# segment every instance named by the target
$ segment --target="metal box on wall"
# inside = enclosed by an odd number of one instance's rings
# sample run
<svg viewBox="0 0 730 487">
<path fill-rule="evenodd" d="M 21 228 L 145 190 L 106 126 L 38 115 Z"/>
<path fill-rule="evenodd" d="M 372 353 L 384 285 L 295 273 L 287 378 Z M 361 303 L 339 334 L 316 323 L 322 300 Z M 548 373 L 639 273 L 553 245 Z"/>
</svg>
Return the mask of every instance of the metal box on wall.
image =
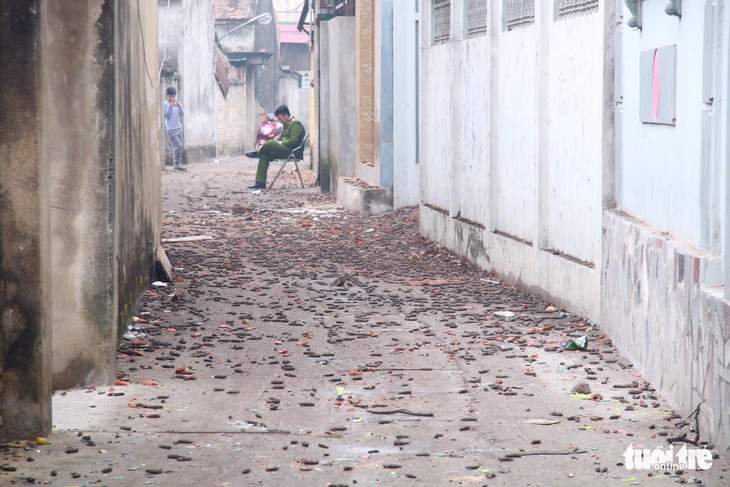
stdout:
<svg viewBox="0 0 730 487">
<path fill-rule="evenodd" d="M 640 121 L 645 123 L 676 125 L 676 44 L 663 47 L 642 51 L 640 57 Z"/>
</svg>

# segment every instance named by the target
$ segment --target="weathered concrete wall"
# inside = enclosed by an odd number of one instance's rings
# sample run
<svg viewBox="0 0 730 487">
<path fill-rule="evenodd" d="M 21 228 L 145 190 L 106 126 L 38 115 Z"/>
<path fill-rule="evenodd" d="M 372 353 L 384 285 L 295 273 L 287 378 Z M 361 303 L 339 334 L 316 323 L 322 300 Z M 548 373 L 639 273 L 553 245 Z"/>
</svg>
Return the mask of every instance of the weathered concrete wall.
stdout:
<svg viewBox="0 0 730 487">
<path fill-rule="evenodd" d="M 424 235 L 442 243 L 482 266 L 601 324 L 618 347 L 682 414 L 688 414 L 704 399 L 700 429 L 726 453 L 730 445 L 730 379 L 728 307 L 730 259 L 724 257 L 730 247 L 726 196 L 730 182 L 727 170 L 729 122 L 726 96 L 730 93 L 729 42 L 730 14 L 716 2 L 683 2 L 682 20 L 667 15 L 661 2 L 643 2 L 643 31 L 628 29 L 624 2 L 598 2 L 598 9 L 558 20 L 554 14 L 555 2 L 536 2 L 535 20 L 510 30 L 503 27 L 502 2 L 490 2 L 487 35 L 467 37 L 462 2 L 452 2 L 450 42 L 431 44 L 431 2 L 423 0 L 421 103 L 421 228 Z M 641 66 L 642 52 L 676 44 L 676 70 L 655 77 Z M 676 101 L 675 120 L 665 124 L 647 122 L 640 108 L 653 98 Z"/>
<path fill-rule="evenodd" d="M 319 176 L 321 186 L 320 158 L 320 137 L 319 133 L 321 105 L 320 100 L 319 80 L 320 76 L 319 59 L 319 53 L 321 41 L 318 36 L 313 39 L 313 43 L 311 57 L 310 80 L 309 111 L 310 117 L 310 129 L 311 169 Z"/>
<path fill-rule="evenodd" d="M 254 69 L 253 77 L 259 103 L 264 106 L 267 112 L 273 112 L 279 104 L 278 97 L 278 76 L 280 69 L 278 30 L 276 22 L 272 20 L 269 24 L 256 24 L 250 27 L 255 31 L 254 50 L 258 52 L 262 50 L 273 54 L 266 65 Z M 274 17 L 274 12 L 272 0 L 257 0 L 256 15 L 267 13 Z"/>
<path fill-rule="evenodd" d="M 149 226 L 159 226 L 159 118 L 158 90 L 152 87 L 144 69 L 141 39 L 124 22 L 129 18 L 138 24 L 136 6 L 115 11 L 113 2 L 102 0 L 92 2 L 78 1 L 62 3 L 45 3 L 42 16 L 43 94 L 42 118 L 48 124 L 44 132 L 45 156 L 51 161 L 51 188 L 53 300 L 53 380 L 55 389 L 112 382 L 115 374 L 116 338 L 129 313 L 150 273 L 154 248 L 159 239 L 159 229 L 150 232 Z M 151 7 L 143 7 L 146 40 L 157 38 L 157 16 L 150 17 Z M 150 71 L 156 74 L 156 44 L 146 46 Z M 119 283 L 116 277 L 120 271 L 137 282 L 132 286 L 128 282 Z M 130 51 L 139 53 L 139 61 L 123 58 Z M 115 20 L 121 28 L 114 43 Z M 118 303 L 122 303 L 124 314 L 118 315 Z"/>
<path fill-rule="evenodd" d="M 234 31 L 233 30 L 245 21 L 240 20 L 236 20 L 216 19 L 215 31 L 220 39 L 220 47 L 225 52 L 234 52 L 238 53 L 255 51 L 255 37 L 256 33 L 253 23 Z"/>
<path fill-rule="evenodd" d="M 396 203 L 399 207 L 418 204 L 417 130 L 417 105 L 418 95 L 417 72 L 418 49 L 416 39 L 418 34 L 416 1 L 369 0 L 357 3 L 354 34 L 355 52 L 353 77 L 355 81 L 355 115 L 357 126 L 357 137 L 349 140 L 357 140 L 355 159 L 345 165 L 330 166 L 327 173 L 331 175 L 331 187 L 325 181 L 323 191 L 329 189 L 338 196 L 339 203 L 358 208 L 363 205 L 349 205 L 350 201 L 360 201 L 361 196 L 350 191 L 359 192 L 359 184 L 346 184 L 341 189 L 334 188 L 341 180 L 353 176 L 371 187 L 387 189 L 373 194 L 386 195 L 379 199 L 385 207 L 378 205 L 378 211 L 391 210 Z M 320 114 L 329 113 L 330 119 L 323 122 L 319 132 L 323 139 L 320 145 L 324 155 L 338 135 L 334 127 L 341 131 L 342 126 L 339 120 L 333 127 L 333 110 L 341 109 L 342 101 L 332 102 L 340 96 L 350 96 L 343 90 L 339 96 L 334 93 L 339 89 L 333 86 L 334 81 L 342 82 L 331 74 L 333 63 L 338 63 L 340 43 L 350 41 L 334 30 L 334 26 L 325 27 L 321 25 L 319 31 L 326 29 L 330 41 L 323 46 L 320 38 L 319 63 L 321 83 L 319 93 L 326 93 L 329 98 L 320 94 Z M 327 155 L 320 157 L 325 162 Z"/>
<path fill-rule="evenodd" d="M 114 166 L 114 271 L 113 278 L 116 288 L 114 296 L 118 330 L 131 320 L 139 297 L 147 288 L 153 267 L 155 251 L 160 242 L 161 224 L 161 174 L 159 166 L 159 91 L 152 86 L 145 73 L 145 64 L 153 69 L 157 65 L 159 57 L 154 41 L 158 36 L 157 5 L 153 2 L 140 2 L 140 22 L 135 2 L 116 2 L 115 31 L 115 66 L 114 89 L 115 95 Z M 141 32 L 147 42 L 143 49 Z"/>
<path fill-rule="evenodd" d="M 315 48 L 312 56 L 314 93 L 313 99 L 312 156 L 313 167 L 317 172 L 322 192 L 328 192 L 332 190 L 330 178 L 329 148 L 330 144 L 329 135 L 329 100 L 330 88 L 329 65 L 329 48 L 330 22 L 322 22 L 317 29 L 317 34 L 314 38 Z"/>
<path fill-rule="evenodd" d="M 159 93 L 147 77 L 144 64 L 157 65 L 157 4 L 144 2 L 139 13 L 134 2 L 72 0 L 67 2 L 0 2 L 0 101 L 2 105 L 0 143 L 0 312 L 3 336 L 0 345 L 0 439 L 28 438 L 47 433 L 50 428 L 51 375 L 57 388 L 108 382 L 114 378 L 116 339 L 148 284 L 161 232 Z M 153 42 L 143 48 L 143 38 Z"/>
<path fill-rule="evenodd" d="M 310 132 L 309 102 L 309 96 L 310 90 L 300 89 L 300 82 L 296 77 L 281 75 L 279 78 L 279 103 L 288 106 L 293 116 L 301 121 L 307 133 Z"/>
<path fill-rule="evenodd" d="M 287 66 L 303 74 L 305 73 L 309 73 L 311 68 L 311 51 L 308 43 L 281 43 L 280 45 L 281 57 L 281 66 Z"/>
<path fill-rule="evenodd" d="M 537 2 L 534 21 L 514 30 L 502 30 L 502 2 L 489 2 L 485 35 L 467 36 L 465 3 L 451 2 L 450 42 L 432 43 L 432 1 L 421 1 L 420 127 L 419 148 L 423 233 L 453 248 L 487 268 L 596 320 L 599 316 L 599 276 L 601 227 L 604 120 L 613 113 L 604 107 L 604 91 L 612 88 L 603 81 L 606 75 L 603 53 L 605 34 L 612 32 L 612 18 L 607 6 L 580 16 L 554 20 L 554 2 Z"/>
<path fill-rule="evenodd" d="M 184 25 L 186 20 L 185 16 L 186 12 L 183 8 L 183 0 L 169 0 L 169 10 L 168 7 L 168 0 L 158 0 L 158 47 L 160 55 L 160 61 L 163 66 L 163 72 L 169 74 L 178 72 L 180 67 L 179 65 L 180 53 L 182 46 L 182 39 L 185 32 Z"/>
<path fill-rule="evenodd" d="M 355 43 L 355 19 L 351 17 L 338 17 L 322 24 L 327 31 L 324 35 L 328 40 L 327 46 L 321 50 L 321 83 L 320 87 L 321 97 L 320 157 L 323 169 L 328 169 L 329 188 L 322 187 L 337 195 L 338 178 L 354 175 L 357 162 L 357 145 L 359 126 L 356 109 L 355 88 L 355 77 L 351 74 L 356 71 L 356 59 L 352 54 Z"/>
<path fill-rule="evenodd" d="M 278 90 L 279 92 L 278 103 L 286 105 L 290 108 L 292 115 L 298 118 L 300 117 L 298 110 L 299 102 L 299 79 L 293 75 L 288 75 L 284 73 L 281 73 L 278 78 L 279 87 Z M 304 124 L 305 120 L 299 120 Z"/>
<path fill-rule="evenodd" d="M 182 3 L 186 13 L 180 63 L 181 82 L 180 87 L 181 102 L 185 110 L 184 125 L 185 149 L 188 161 L 199 161 L 214 157 L 216 150 L 216 100 L 215 91 L 217 87 L 214 76 L 215 54 L 214 28 L 215 22 L 212 2 L 202 2 L 195 0 L 186 0 Z"/>
<path fill-rule="evenodd" d="M 307 89 L 299 88 L 297 93 L 298 103 L 298 108 L 296 109 L 297 117 L 302 123 L 307 133 L 311 134 L 311 88 Z"/>
<path fill-rule="evenodd" d="M 113 33 L 114 13 L 113 2 L 73 0 L 69 2 L 44 2 L 42 11 L 43 35 L 41 45 L 44 77 L 42 87 L 44 98 L 42 117 L 46 124 L 44 135 L 45 157 L 51 161 L 51 195 L 53 300 L 53 380 L 55 389 L 67 389 L 78 385 L 109 382 L 114 377 L 116 321 L 116 311 L 113 305 L 114 284 L 112 280 L 114 160 L 114 65 L 108 61 L 114 56 Z"/>
<path fill-rule="evenodd" d="M 686 242 L 663 235 L 661 230 L 622 212 L 606 211 L 603 218 L 604 232 L 602 291 L 602 325 L 620 351 L 624 353 L 662 395 L 668 399 L 681 414 L 688 415 L 703 401 L 700 430 L 706 440 L 709 435 L 726 454 L 730 453 L 730 311 L 730 303 L 723 299 L 722 289 L 703 285 L 707 277 L 709 255 L 695 247 L 688 246 Z"/>
<path fill-rule="evenodd" d="M 51 162 L 44 157 L 40 110 L 43 98 L 40 94 L 39 65 L 40 26 L 37 0 L 0 0 L 0 128 L 0 248 L 0 442 L 48 434 L 51 428 L 51 284 L 49 184 Z"/>
<path fill-rule="evenodd" d="M 217 86 L 214 74 L 215 52 L 215 20 L 212 2 L 202 2 L 194 0 L 172 0 L 168 14 L 166 0 L 158 0 L 159 31 L 153 39 L 158 39 L 160 61 L 164 60 L 162 51 L 166 51 L 165 71 L 167 75 L 179 73 L 179 89 L 178 98 L 185 111 L 183 119 L 184 153 L 185 162 L 196 162 L 214 157 L 216 153 L 216 92 Z M 164 102 L 164 90 L 168 86 L 162 86 L 161 98 Z M 156 64 L 151 64 L 150 72 Z"/>
</svg>

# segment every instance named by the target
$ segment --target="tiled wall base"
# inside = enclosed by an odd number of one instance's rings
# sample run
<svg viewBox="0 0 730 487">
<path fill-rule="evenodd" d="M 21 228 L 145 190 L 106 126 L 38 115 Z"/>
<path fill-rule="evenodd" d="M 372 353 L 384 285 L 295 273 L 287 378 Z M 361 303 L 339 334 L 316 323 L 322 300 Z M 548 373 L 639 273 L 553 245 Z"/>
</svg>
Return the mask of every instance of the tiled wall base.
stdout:
<svg viewBox="0 0 730 487">
<path fill-rule="evenodd" d="M 703 439 L 708 439 L 726 454 L 730 454 L 730 303 L 723 298 L 724 288 L 702 285 L 712 279 L 706 278 L 715 262 L 701 251 L 667 240 L 649 225 L 620 212 L 605 211 L 603 219 L 603 239 L 601 289 L 601 324 L 619 350 L 627 356 L 661 394 L 675 406 L 680 414 L 688 415 L 703 400 L 700 428 Z"/>
</svg>

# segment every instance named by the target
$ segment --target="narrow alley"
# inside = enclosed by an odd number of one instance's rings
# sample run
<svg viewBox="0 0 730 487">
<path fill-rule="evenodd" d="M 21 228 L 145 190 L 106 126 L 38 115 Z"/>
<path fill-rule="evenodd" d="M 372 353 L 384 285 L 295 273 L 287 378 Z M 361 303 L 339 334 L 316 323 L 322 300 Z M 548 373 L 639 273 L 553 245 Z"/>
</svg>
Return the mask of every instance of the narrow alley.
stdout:
<svg viewBox="0 0 730 487">
<path fill-rule="evenodd" d="M 288 173 L 274 191 L 243 190 L 256 169 L 250 160 L 239 158 L 190 167 L 186 173 L 167 171 L 163 176 L 163 243 L 173 267 L 174 284 L 152 283 L 118 349 L 116 384 L 54 393 L 52 444 L 11 443 L 0 451 L 0 484 L 214 486 L 428 486 L 461 485 L 516 486 L 728 484 L 727 464 L 716 456 L 711 470 L 671 469 L 661 472 L 627 469 L 622 454 L 632 445 L 651 450 L 685 434 L 695 439 L 694 422 L 675 414 L 596 326 L 498 280 L 444 248 L 420 236 L 417 207 L 375 216 L 361 216 L 339 208 L 331 196 L 311 187 L 314 175 L 306 173 L 307 188 L 298 190 L 296 176 Z M 560 342 L 587 336 L 587 350 L 564 350 Z"/>
</svg>

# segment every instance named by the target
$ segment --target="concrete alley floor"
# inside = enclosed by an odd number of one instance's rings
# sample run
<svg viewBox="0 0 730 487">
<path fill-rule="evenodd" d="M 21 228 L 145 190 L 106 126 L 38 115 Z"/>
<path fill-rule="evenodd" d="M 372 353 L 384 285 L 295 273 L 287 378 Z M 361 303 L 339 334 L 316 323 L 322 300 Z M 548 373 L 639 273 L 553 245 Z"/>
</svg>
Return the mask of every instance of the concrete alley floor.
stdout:
<svg viewBox="0 0 730 487">
<path fill-rule="evenodd" d="M 287 174 L 276 190 L 253 193 L 245 188 L 253 179 L 253 161 L 236 159 L 192 166 L 188 172 L 164 174 L 163 238 L 205 235 L 213 239 L 164 244 L 175 270 L 174 285 L 149 288 L 119 352 L 117 385 L 54 394 L 54 428 L 49 445 L 11 444 L 0 450 L 0 484 L 98 485 L 223 486 L 571 486 L 700 484 L 710 486 L 730 485 L 727 462 L 716 458 L 710 471 L 638 471 L 625 468 L 622 455 L 631 444 L 653 449 L 688 431 L 688 427 L 612 346 L 597 327 L 499 281 L 419 235 L 417 208 L 374 217 L 361 217 L 339 209 L 330 196 L 312 188 L 298 189 L 294 174 Z M 589 337 L 589 351 L 563 351 L 560 341 L 585 335 Z M 580 383 L 583 394 L 571 392 Z"/>
</svg>

